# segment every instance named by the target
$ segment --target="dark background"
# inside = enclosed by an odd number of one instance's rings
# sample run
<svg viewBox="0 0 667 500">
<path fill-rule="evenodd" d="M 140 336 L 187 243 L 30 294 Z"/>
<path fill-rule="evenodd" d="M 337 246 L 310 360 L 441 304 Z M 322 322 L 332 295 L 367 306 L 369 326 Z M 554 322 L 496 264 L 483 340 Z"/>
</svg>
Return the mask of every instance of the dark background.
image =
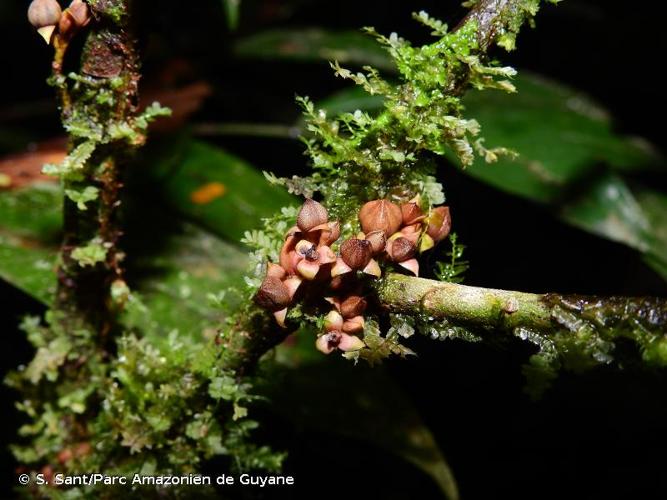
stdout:
<svg viewBox="0 0 667 500">
<path fill-rule="evenodd" d="M 667 394 L 664 374 L 631 368 L 604 368 L 582 376 L 563 375 L 540 401 L 532 403 L 524 393 L 521 369 L 532 349 L 519 342 L 504 348 L 457 342 L 435 343 L 417 338 L 413 345 L 420 359 L 388 362 L 388 368 L 411 397 L 449 460 L 464 499 L 511 498 L 667 498 Z M 188 60 L 192 78 L 208 80 L 216 91 L 196 117 L 196 121 L 249 121 L 287 123 L 297 118 L 294 94 L 321 98 L 342 87 L 326 65 L 237 61 L 230 58 L 229 45 L 232 38 L 275 26 L 320 26 L 349 30 L 372 24 L 383 32 L 395 31 L 416 41 L 425 40 L 425 31 L 410 20 L 410 11 L 423 9 L 453 25 L 463 12 L 458 1 L 288 1 L 244 1 L 239 31 L 229 35 L 218 0 L 139 2 L 138 24 L 148 82 L 169 60 Z M 472 263 L 466 283 L 538 292 L 554 291 L 599 294 L 666 295 L 667 285 L 631 250 L 556 222 L 545 209 L 493 190 L 445 166 L 440 172 L 455 218 L 455 229 L 468 247 L 467 257 Z M 518 51 L 502 59 L 515 67 L 537 72 L 587 92 L 611 111 L 618 131 L 647 138 L 665 153 L 663 80 L 659 73 L 667 46 L 662 17 L 651 13 L 648 5 L 616 1 L 567 0 L 557 7 L 545 7 L 538 17 L 538 30 L 525 30 L 519 38 Z M 0 154 L 24 149 L 28 142 L 62 135 L 50 88 L 45 85 L 50 51 L 24 20 L 28 1 L 0 3 L 0 68 Z M 360 444 L 324 436 L 304 436 L 287 427 L 278 441 L 293 447 L 286 469 L 300 479 L 299 496 L 366 496 L 370 498 L 437 498 L 437 491 L 421 473 L 380 453 L 362 465 L 357 462 L 355 452 Z M 43 312 L 40 306 L 20 292 L 0 282 L 0 328 L 4 345 L 0 352 L 2 373 L 31 358 L 31 349 L 16 325 L 22 315 Z M 284 175 L 306 170 L 307 165 L 299 142 L 228 137 L 214 141 L 262 168 Z M 15 465 L 5 445 L 12 441 L 20 420 L 13 407 L 15 395 L 0 387 L 1 439 L 0 499 L 11 496 Z M 665 186 L 665 180 L 652 178 L 650 182 Z"/>
</svg>

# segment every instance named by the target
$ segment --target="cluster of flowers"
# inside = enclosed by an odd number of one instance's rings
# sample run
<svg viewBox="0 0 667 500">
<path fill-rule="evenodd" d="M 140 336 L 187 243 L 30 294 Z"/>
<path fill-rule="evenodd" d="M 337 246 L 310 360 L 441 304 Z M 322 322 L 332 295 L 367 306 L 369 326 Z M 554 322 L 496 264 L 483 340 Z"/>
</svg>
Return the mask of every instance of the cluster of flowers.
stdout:
<svg viewBox="0 0 667 500">
<path fill-rule="evenodd" d="M 68 40 L 79 30 L 84 27 L 90 22 L 91 18 L 90 10 L 87 3 L 83 0 L 73 0 L 67 9 L 62 10 L 57 0 L 33 0 L 29 6 L 28 11 L 28 17 L 29 21 L 49 45 L 52 41 L 54 33 L 58 33 L 64 40 Z"/>
<path fill-rule="evenodd" d="M 324 318 L 325 331 L 316 341 L 317 349 L 327 354 L 336 349 L 348 352 L 361 349 L 366 345 L 359 336 L 364 332 L 364 314 L 368 302 L 362 295 L 362 284 L 358 277 L 358 271 L 374 277 L 381 277 L 381 269 L 378 261 L 382 259 L 396 263 L 416 276 L 420 272 L 416 255 L 431 248 L 448 236 L 451 226 L 449 208 L 444 206 L 434 208 L 426 214 L 421 210 L 417 196 L 409 202 L 399 205 L 385 199 L 369 201 L 360 209 L 359 216 L 362 232 L 340 244 L 338 256 L 330 247 L 340 238 L 340 222 L 329 221 L 326 208 L 312 199 L 307 199 L 298 213 L 297 224 L 288 231 L 280 253 L 279 264 L 268 263 L 266 276 L 255 296 L 256 303 L 273 313 L 279 325 L 284 327 L 287 310 L 304 281 L 327 286 L 332 296 L 324 298 L 335 307 Z"/>
</svg>

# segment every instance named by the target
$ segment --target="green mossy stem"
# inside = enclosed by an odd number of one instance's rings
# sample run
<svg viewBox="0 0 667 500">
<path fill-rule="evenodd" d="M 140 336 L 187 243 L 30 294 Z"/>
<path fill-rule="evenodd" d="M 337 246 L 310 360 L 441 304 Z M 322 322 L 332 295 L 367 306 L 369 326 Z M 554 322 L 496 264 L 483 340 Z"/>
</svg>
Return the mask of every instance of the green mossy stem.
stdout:
<svg viewBox="0 0 667 500">
<path fill-rule="evenodd" d="M 392 312 L 426 316 L 435 320 L 445 320 L 462 327 L 489 331 L 514 333 L 517 328 L 526 328 L 532 331 L 552 332 L 566 327 L 558 319 L 558 309 L 566 309 L 576 313 L 579 318 L 590 321 L 603 333 L 611 337 L 625 335 L 628 331 L 628 323 L 640 321 L 646 331 L 657 334 L 667 334 L 667 298 L 646 298 L 575 296 L 554 294 L 539 294 L 474 287 L 389 273 L 378 286 L 378 297 L 382 306 Z"/>
<path fill-rule="evenodd" d="M 114 329 L 117 310 L 111 297 L 111 283 L 122 278 L 122 253 L 117 246 L 121 234 L 117 213 L 120 201 L 122 163 L 143 140 L 109 139 L 110 131 L 122 124 L 130 124 L 137 114 L 139 70 L 137 54 L 126 24 L 129 17 L 124 15 L 110 16 L 107 11 L 126 13 L 129 8 L 130 0 L 106 0 L 90 3 L 93 19 L 87 32 L 80 34 L 86 37 L 80 63 L 80 74 L 65 78 L 61 72 L 66 45 L 58 45 L 56 49 L 53 80 L 59 92 L 63 123 L 70 133 L 70 154 L 82 145 L 94 143 L 91 154 L 78 166 L 75 173 L 63 175 L 64 189 L 74 191 L 94 187 L 100 194 L 89 201 L 83 211 L 69 196 L 64 199 L 64 225 L 55 308 L 65 313 L 64 317 L 69 324 L 93 328 L 103 339 Z M 102 261 L 88 265 L 76 259 L 76 251 L 92 243 L 97 242 L 107 251 Z M 98 133 L 98 137 L 92 138 L 92 132 Z"/>
</svg>

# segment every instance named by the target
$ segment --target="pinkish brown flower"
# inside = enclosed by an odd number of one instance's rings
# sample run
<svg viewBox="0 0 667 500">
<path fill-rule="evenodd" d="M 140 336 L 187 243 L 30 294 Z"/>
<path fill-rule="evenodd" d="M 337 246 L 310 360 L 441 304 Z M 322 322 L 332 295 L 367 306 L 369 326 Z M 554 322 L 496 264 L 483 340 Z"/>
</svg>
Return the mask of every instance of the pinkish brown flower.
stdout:
<svg viewBox="0 0 667 500">
<path fill-rule="evenodd" d="M 437 243 L 443 240 L 448 236 L 451 229 L 451 217 L 449 207 L 442 206 L 432 209 L 426 221 L 428 225 L 427 232 L 436 244 Z"/>
<path fill-rule="evenodd" d="M 386 237 L 396 232 L 400 227 L 403 219 L 402 215 L 401 208 L 388 200 L 383 199 L 381 200 L 373 200 L 363 205 L 359 213 L 359 218 L 363 231 L 367 234 L 378 230 L 382 230 Z"/>
</svg>

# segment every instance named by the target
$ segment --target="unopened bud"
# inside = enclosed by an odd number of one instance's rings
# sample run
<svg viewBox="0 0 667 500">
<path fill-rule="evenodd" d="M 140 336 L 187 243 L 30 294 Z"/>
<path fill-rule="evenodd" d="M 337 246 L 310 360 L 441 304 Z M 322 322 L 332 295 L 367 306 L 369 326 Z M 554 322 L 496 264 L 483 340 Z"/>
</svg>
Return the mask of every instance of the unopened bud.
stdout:
<svg viewBox="0 0 667 500">
<path fill-rule="evenodd" d="M 451 229 L 451 217 L 449 207 L 443 206 L 432 209 L 427 219 L 428 225 L 427 233 L 431 236 L 435 243 L 437 243 L 443 240 L 448 236 Z"/>
<path fill-rule="evenodd" d="M 285 285 L 278 278 L 267 276 L 262 283 L 254 298 L 255 301 L 259 306 L 274 312 L 282 309 L 289 305 L 291 300 L 289 291 Z"/>
<path fill-rule="evenodd" d="M 344 322 L 342 329 L 343 332 L 348 333 L 358 333 L 364 331 L 365 322 L 363 316 L 356 316 L 349 319 Z"/>
<path fill-rule="evenodd" d="M 401 208 L 397 205 L 387 200 L 374 200 L 363 205 L 359 213 L 359 218 L 363 231 L 367 234 L 381 229 L 387 237 L 397 231 L 402 223 L 402 215 Z"/>
<path fill-rule="evenodd" d="M 340 311 L 343 317 L 347 319 L 363 314 L 367 306 L 366 300 L 362 297 L 356 295 L 352 295 L 343 300 L 340 305 Z"/>
<path fill-rule="evenodd" d="M 416 246 L 408 239 L 404 237 L 399 237 L 390 242 L 387 248 L 390 258 L 396 262 L 402 262 L 411 258 L 416 254 Z"/>
<path fill-rule="evenodd" d="M 37 30 L 39 34 L 43 37 L 47 44 L 50 43 L 53 33 L 60 20 L 62 13 L 59 3 L 55 0 L 33 0 L 29 6 L 28 11 L 28 20 Z"/>
<path fill-rule="evenodd" d="M 402 220 L 403 225 L 411 225 L 419 222 L 425 218 L 425 216 L 419 206 L 417 199 L 415 199 L 407 203 L 401 204 Z"/>
<path fill-rule="evenodd" d="M 368 233 L 364 238 L 371 243 L 371 247 L 373 255 L 377 255 L 384 251 L 386 247 L 386 236 L 383 230 L 379 230 Z"/>
<path fill-rule="evenodd" d="M 301 208 L 297 217 L 297 224 L 298 228 L 305 232 L 307 232 L 318 226 L 327 222 L 328 216 L 326 208 L 319 203 L 309 198 L 308 197 Z"/>
<path fill-rule="evenodd" d="M 364 268 L 370 261 L 372 257 L 372 250 L 370 241 L 353 238 L 343 242 L 340 248 L 341 256 L 344 262 L 354 270 L 359 270 Z"/>
<path fill-rule="evenodd" d="M 58 25 L 59 31 L 62 36 L 67 39 L 71 38 L 74 34 L 87 25 L 90 21 L 90 13 L 88 5 L 83 0 L 73 0 L 69 7 L 63 12 Z"/>
</svg>

